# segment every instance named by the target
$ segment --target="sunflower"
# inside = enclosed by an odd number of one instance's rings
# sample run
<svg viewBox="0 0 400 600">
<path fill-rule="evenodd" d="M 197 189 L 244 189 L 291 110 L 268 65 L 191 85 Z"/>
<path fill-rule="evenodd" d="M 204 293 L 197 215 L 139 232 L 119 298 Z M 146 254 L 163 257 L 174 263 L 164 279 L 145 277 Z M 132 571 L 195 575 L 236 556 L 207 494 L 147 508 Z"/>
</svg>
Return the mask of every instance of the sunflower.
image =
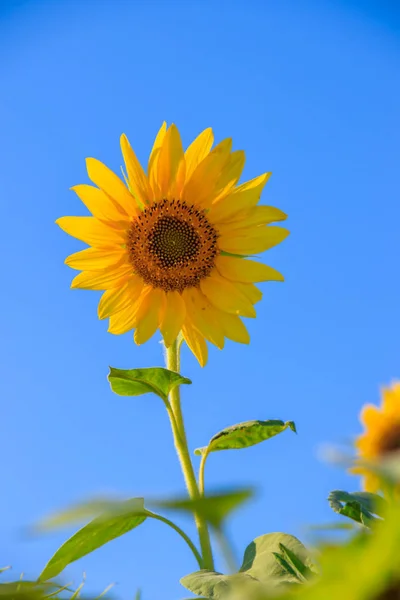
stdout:
<svg viewBox="0 0 400 600">
<path fill-rule="evenodd" d="M 145 173 L 125 135 L 121 136 L 121 147 L 126 169 L 126 183 L 100 161 L 90 157 L 86 160 L 88 175 L 94 186 L 83 184 L 72 188 L 93 216 L 66 216 L 57 220 L 58 225 L 67 233 L 91 246 L 70 256 L 65 261 L 70 267 L 82 271 L 72 281 L 71 287 L 104 291 L 98 306 L 99 319 L 109 318 L 109 332 L 119 335 L 134 329 L 134 339 L 137 344 L 145 343 L 159 329 L 168 348 L 180 333 L 203 367 L 207 360 L 207 340 L 222 349 L 225 338 L 241 343 L 249 343 L 249 335 L 240 317 L 256 317 L 254 306 L 263 296 L 254 283 L 271 280 L 283 281 L 282 275 L 275 269 L 245 257 L 265 251 L 281 242 L 288 234 L 288 230 L 269 224 L 286 219 L 286 215 L 277 208 L 258 205 L 261 193 L 270 175 L 266 173 L 238 186 L 245 161 L 244 151 L 232 151 L 232 139 L 225 139 L 213 148 L 213 131 L 209 128 L 202 132 L 184 152 L 178 128 L 164 124 L 157 134 Z"/>
<path fill-rule="evenodd" d="M 373 405 L 365 405 L 361 412 L 360 419 L 365 427 L 364 433 L 358 437 L 355 443 L 359 455 L 359 459 L 368 463 L 373 463 L 387 458 L 394 453 L 400 451 L 400 382 L 394 382 L 391 387 L 382 389 L 382 399 L 380 408 Z M 377 475 L 360 465 L 355 467 L 352 472 L 364 475 L 364 486 L 365 490 L 372 492 L 378 491 L 380 487 L 380 480 Z"/>
</svg>

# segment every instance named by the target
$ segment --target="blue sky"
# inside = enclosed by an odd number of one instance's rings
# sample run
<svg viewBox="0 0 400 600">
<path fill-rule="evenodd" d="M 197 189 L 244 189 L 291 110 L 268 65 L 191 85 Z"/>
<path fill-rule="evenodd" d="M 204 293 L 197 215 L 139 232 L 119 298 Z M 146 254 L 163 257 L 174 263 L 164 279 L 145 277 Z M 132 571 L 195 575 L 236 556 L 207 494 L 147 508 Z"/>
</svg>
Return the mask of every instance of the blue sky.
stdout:
<svg viewBox="0 0 400 600">
<path fill-rule="evenodd" d="M 126 368 L 163 364 L 158 338 L 138 349 L 129 335 L 114 337 L 106 332 L 107 324 L 97 320 L 98 293 L 68 289 L 73 273 L 63 264 L 65 256 L 84 247 L 53 225 L 58 216 L 86 213 L 69 187 L 87 181 L 84 158 L 95 155 L 117 171 L 120 165 L 119 136 L 125 131 L 143 161 L 162 120 L 177 123 L 186 144 L 203 128 L 213 126 L 217 140 L 232 135 L 235 148 L 246 150 L 245 179 L 272 170 L 262 201 L 288 212 L 291 237 L 264 256 L 266 262 L 286 274 L 285 284 L 263 284 L 264 298 L 255 321 L 248 324 L 253 339 L 249 348 L 229 343 L 223 352 L 211 348 L 209 365 L 202 371 L 188 351 L 184 351 L 182 371 L 194 384 L 182 394 L 191 448 L 202 445 L 220 428 L 243 420 L 276 418 L 296 420 L 298 436 L 290 432 L 244 452 L 219 453 L 208 461 L 206 486 L 249 484 L 260 488 L 257 498 L 234 516 L 229 532 L 239 558 L 251 539 L 266 532 L 283 531 L 305 538 L 304 525 L 333 519 L 325 498 L 331 489 L 357 489 L 358 481 L 319 460 L 318 449 L 322 443 L 346 441 L 359 432 L 358 413 L 363 402 L 378 401 L 380 386 L 400 376 L 399 333 L 400 284 L 398 274 L 399 238 L 399 16 L 394 3 L 281 0 L 277 2 L 124 2 L 120 0 L 62 2 L 3 2 L 0 13 L 1 157 L 0 191 L 2 219 L 1 367 L 2 426 L 0 440 L 3 489 L 0 499 L 0 561 L 33 578 L 69 532 L 27 541 L 21 528 L 53 510 L 98 493 L 157 496 L 184 491 L 165 412 L 156 397 L 123 398 L 112 395 L 106 379 L 108 365 Z M 197 567 L 179 537 L 162 525 L 151 522 L 69 567 L 62 578 L 79 583 L 85 570 L 88 590 L 100 591 L 116 580 L 116 595 L 129 599 L 141 585 L 145 600 L 186 596 L 177 579 Z M 192 524 L 180 520 L 189 532 Z"/>
</svg>

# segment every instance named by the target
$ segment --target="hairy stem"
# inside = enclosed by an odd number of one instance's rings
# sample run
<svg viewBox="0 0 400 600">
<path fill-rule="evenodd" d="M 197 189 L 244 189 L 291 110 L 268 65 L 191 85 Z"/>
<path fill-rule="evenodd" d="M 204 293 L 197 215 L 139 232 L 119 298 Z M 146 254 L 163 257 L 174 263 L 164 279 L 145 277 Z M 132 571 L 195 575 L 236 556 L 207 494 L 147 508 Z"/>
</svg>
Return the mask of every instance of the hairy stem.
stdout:
<svg viewBox="0 0 400 600">
<path fill-rule="evenodd" d="M 180 394 L 179 386 L 176 386 L 170 393 L 170 404 L 174 418 L 170 415 L 171 423 L 175 446 L 182 470 L 188 492 L 191 499 L 199 498 L 200 494 L 189 451 L 181 407 Z M 202 557 L 202 567 L 208 569 L 213 569 L 213 559 L 209 533 L 206 521 L 197 514 L 195 514 L 195 520 L 200 542 Z M 172 371 L 179 372 L 180 366 L 180 353 L 178 344 L 176 340 L 166 351 L 166 356 L 167 368 Z"/>
</svg>

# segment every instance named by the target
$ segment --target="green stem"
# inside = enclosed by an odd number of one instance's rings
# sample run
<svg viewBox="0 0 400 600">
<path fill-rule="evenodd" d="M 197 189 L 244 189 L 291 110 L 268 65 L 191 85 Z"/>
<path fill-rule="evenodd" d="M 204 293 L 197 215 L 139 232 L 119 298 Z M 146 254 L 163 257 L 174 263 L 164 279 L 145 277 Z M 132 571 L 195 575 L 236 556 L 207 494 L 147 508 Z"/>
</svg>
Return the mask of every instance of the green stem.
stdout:
<svg viewBox="0 0 400 600">
<path fill-rule="evenodd" d="M 196 547 L 192 541 L 184 531 L 178 527 L 178 526 L 168 519 L 162 516 L 147 510 L 146 515 L 151 518 L 158 520 L 168 525 L 178 533 L 185 541 L 192 551 L 198 563 L 200 568 L 202 568 L 203 561 L 201 556 Z"/>
<path fill-rule="evenodd" d="M 180 463 L 188 492 L 191 499 L 195 499 L 200 496 L 199 490 L 189 452 L 181 407 L 179 386 L 176 386 L 170 393 L 170 404 L 174 418 L 170 417 L 175 446 Z M 204 519 L 197 514 L 194 514 L 200 542 L 202 555 L 202 567 L 208 569 L 214 568 L 210 538 L 207 523 Z M 166 351 L 166 360 L 168 369 L 175 372 L 179 372 L 180 368 L 180 356 L 178 343 L 176 340 Z"/>
<path fill-rule="evenodd" d="M 204 497 L 205 489 L 205 466 L 208 455 L 207 451 L 205 451 L 201 458 L 201 460 L 199 470 L 199 487 L 200 495 Z"/>
</svg>

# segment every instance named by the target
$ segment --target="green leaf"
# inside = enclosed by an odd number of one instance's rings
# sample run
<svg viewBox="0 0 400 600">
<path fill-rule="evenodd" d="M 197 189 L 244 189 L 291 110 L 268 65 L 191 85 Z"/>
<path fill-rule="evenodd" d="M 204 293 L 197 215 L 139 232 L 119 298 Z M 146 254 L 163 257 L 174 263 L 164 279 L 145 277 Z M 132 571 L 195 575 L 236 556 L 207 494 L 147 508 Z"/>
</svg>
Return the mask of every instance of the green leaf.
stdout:
<svg viewBox="0 0 400 600">
<path fill-rule="evenodd" d="M 313 570 L 308 567 L 298 555 L 294 553 L 291 549 L 287 547 L 282 543 L 280 543 L 279 546 L 281 553 L 279 556 L 283 556 L 282 557 L 294 573 L 300 582 L 304 582 L 311 578 L 313 574 Z"/>
<path fill-rule="evenodd" d="M 119 537 L 135 528 L 145 521 L 147 517 L 142 500 L 135 498 L 130 500 L 117 503 L 116 502 L 112 510 L 107 511 L 87 524 L 76 533 L 59 548 L 47 564 L 39 577 L 39 581 L 46 581 L 58 575 L 66 566 L 99 548 L 115 538 Z"/>
<path fill-rule="evenodd" d="M 76 524 L 99 515 L 107 511 L 111 511 L 120 506 L 120 500 L 102 497 L 104 498 L 94 498 L 88 501 L 76 504 L 68 508 L 53 514 L 40 520 L 34 527 L 34 531 L 41 532 L 51 531 L 63 528 L 71 525 Z M 143 508 L 143 499 L 137 498 L 138 508 Z"/>
<path fill-rule="evenodd" d="M 367 527 L 371 527 L 377 519 L 372 515 L 376 514 L 381 516 L 384 513 L 386 502 L 381 496 L 366 492 L 359 492 L 349 493 L 344 491 L 337 490 L 330 492 L 328 499 L 331 508 L 337 513 L 347 517 Z"/>
<path fill-rule="evenodd" d="M 255 586 L 258 590 L 259 586 L 257 581 L 247 574 L 241 574 L 225 575 L 221 573 L 204 569 L 188 575 L 182 578 L 180 582 L 185 588 L 197 595 L 201 595 L 209 599 L 218 600 L 227 596 L 230 592 L 234 591 L 237 593 L 239 589 L 243 592 L 245 589 L 248 594 Z"/>
<path fill-rule="evenodd" d="M 239 258 L 248 258 L 252 255 L 244 255 L 232 253 L 225 251 L 221 250 L 220 253 L 221 256 L 225 256 Z"/>
<path fill-rule="evenodd" d="M 205 497 L 200 497 L 196 499 L 189 499 L 186 497 L 154 502 L 154 506 L 161 508 L 166 509 L 184 512 L 196 513 L 203 518 L 215 528 L 220 528 L 223 521 L 230 513 L 246 501 L 252 497 L 253 493 L 252 489 L 239 489 L 230 491 L 225 493 L 209 494 Z"/>
<path fill-rule="evenodd" d="M 207 447 L 199 448 L 195 450 L 195 455 L 200 455 L 221 450 L 240 449 L 252 446 L 262 442 L 280 433 L 289 428 L 296 433 L 296 428 L 293 421 L 284 422 L 280 420 L 267 420 L 265 421 L 257 420 L 240 423 L 226 428 L 213 436 L 210 441 Z"/>
<path fill-rule="evenodd" d="M 173 389 L 177 386 L 183 384 L 192 384 L 191 380 L 183 377 L 178 373 L 160 367 L 123 370 L 110 367 L 110 372 L 108 376 L 112 391 L 119 395 L 126 396 L 136 396 L 148 393 L 154 393 L 166 401 L 169 393 Z"/>
<path fill-rule="evenodd" d="M 272 533 L 258 537 L 246 548 L 240 572 L 246 573 L 257 579 L 261 582 L 270 585 L 278 585 L 284 583 L 295 583 L 300 580 L 296 572 L 299 564 L 309 567 L 311 562 L 307 551 L 303 544 L 295 537 L 284 533 Z M 284 547 L 284 554 L 281 553 Z M 277 554 L 280 558 L 277 561 Z"/>
</svg>

